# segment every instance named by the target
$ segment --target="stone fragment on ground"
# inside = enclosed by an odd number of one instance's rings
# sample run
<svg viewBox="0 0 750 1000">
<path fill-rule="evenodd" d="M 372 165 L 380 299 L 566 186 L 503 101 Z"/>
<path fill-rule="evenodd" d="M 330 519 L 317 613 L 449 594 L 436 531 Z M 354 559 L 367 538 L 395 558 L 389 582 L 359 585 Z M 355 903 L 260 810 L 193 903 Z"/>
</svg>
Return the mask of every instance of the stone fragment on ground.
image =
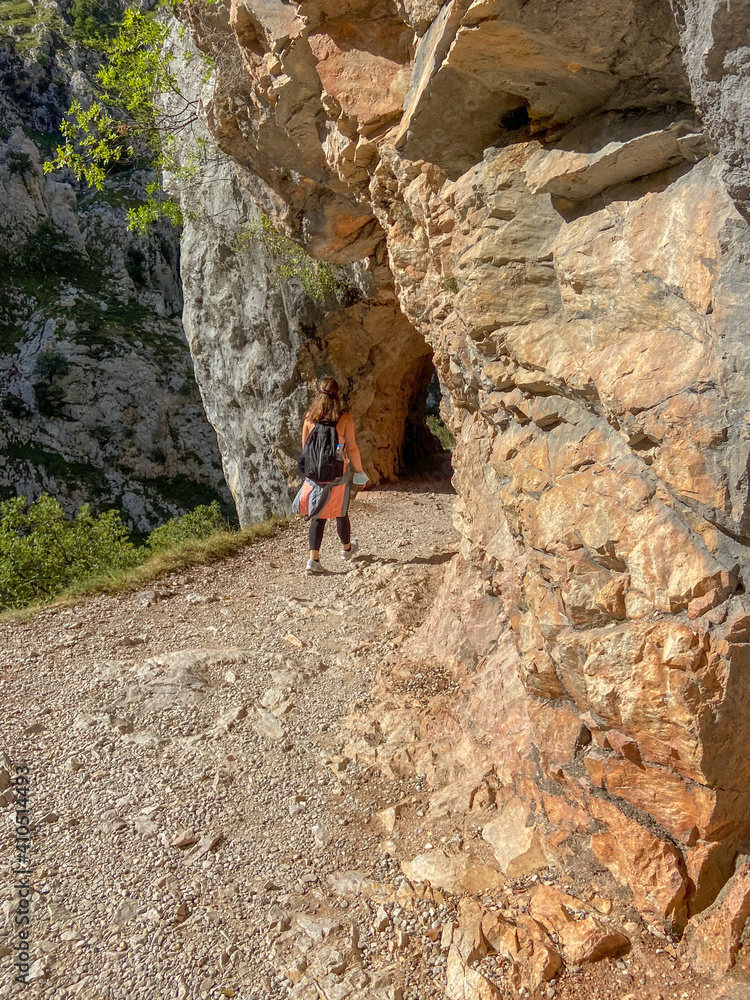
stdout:
<svg viewBox="0 0 750 1000">
<path fill-rule="evenodd" d="M 552 886 L 535 885 L 530 892 L 530 915 L 551 935 L 559 942 L 562 955 L 567 964 L 578 965 L 587 962 L 595 962 L 605 958 L 617 957 L 630 949 L 630 941 L 624 934 L 605 925 L 588 904 Z"/>
<path fill-rule="evenodd" d="M 402 862 L 402 869 L 409 880 L 417 882 L 425 882 L 455 894 L 489 891 L 500 886 L 504 881 L 501 874 L 469 852 L 451 855 L 437 849 L 422 853 L 411 860 Z"/>
<path fill-rule="evenodd" d="M 528 821 L 530 812 L 528 804 L 515 797 L 505 804 L 498 812 L 497 816 L 488 822 L 482 830 L 482 836 L 493 848 L 494 854 L 502 872 L 510 877 L 516 877 L 537 871 L 546 866 L 547 860 L 538 834 L 533 824 L 529 825 Z"/>
</svg>

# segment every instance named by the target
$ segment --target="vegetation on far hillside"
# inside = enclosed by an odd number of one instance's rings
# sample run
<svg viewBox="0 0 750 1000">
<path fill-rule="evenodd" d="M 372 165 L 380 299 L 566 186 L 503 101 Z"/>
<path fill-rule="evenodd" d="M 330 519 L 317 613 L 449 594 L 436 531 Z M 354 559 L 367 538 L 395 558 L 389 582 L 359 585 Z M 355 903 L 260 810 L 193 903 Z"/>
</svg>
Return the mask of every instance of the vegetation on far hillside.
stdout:
<svg viewBox="0 0 750 1000">
<path fill-rule="evenodd" d="M 444 451 L 453 451 L 455 447 L 456 443 L 454 436 L 440 417 L 433 414 L 428 414 L 426 418 L 426 425 L 431 434 L 438 440 Z"/>
<path fill-rule="evenodd" d="M 40 36 L 51 31 L 59 35 L 64 35 L 66 27 L 55 5 L 44 4 L 30 0 L 0 0 L 0 39 L 8 39 L 18 51 L 25 52 L 35 47 L 38 43 Z"/>
<path fill-rule="evenodd" d="M 270 537 L 281 522 L 276 519 L 239 531 L 232 529 L 224 519 L 217 502 L 201 506 L 156 528 L 141 546 L 135 545 L 117 511 L 109 510 L 95 517 L 86 503 L 71 520 L 59 503 L 49 495 L 43 495 L 30 506 L 22 496 L 0 502 L 0 611 L 45 603 L 64 593 L 70 595 L 132 588 L 170 571 L 222 557 L 261 537 Z"/>
<path fill-rule="evenodd" d="M 74 39 L 84 45 L 96 48 L 101 48 L 115 35 L 120 15 L 120 8 L 116 0 L 74 0 L 69 12 L 71 24 L 71 34 Z"/>
</svg>

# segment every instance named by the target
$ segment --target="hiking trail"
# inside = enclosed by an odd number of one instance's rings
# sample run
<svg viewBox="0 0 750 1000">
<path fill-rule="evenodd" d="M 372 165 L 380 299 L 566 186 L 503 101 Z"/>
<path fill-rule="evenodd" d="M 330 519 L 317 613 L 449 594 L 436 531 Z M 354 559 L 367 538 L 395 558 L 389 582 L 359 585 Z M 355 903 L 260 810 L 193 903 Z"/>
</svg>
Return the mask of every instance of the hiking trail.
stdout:
<svg viewBox="0 0 750 1000">
<path fill-rule="evenodd" d="M 299 521 L 224 561 L 171 575 L 135 594 L 88 598 L 75 607 L 43 609 L 27 622 L 0 625 L 0 689 L 3 707 L 3 743 L 12 767 L 24 762 L 30 769 L 33 960 L 29 996 L 95 1000 L 238 997 L 344 1000 L 430 1000 L 445 996 L 447 951 L 463 904 L 457 895 L 405 880 L 400 861 L 452 841 L 448 836 L 434 840 L 423 773 L 396 778 L 346 754 L 353 730 L 370 731 L 382 712 L 373 692 L 377 676 L 424 619 L 458 541 L 451 524 L 453 497 L 444 484 L 427 481 L 358 494 L 350 514 L 362 554 L 352 565 L 341 562 L 333 525 L 328 526 L 321 559 L 330 572 L 315 578 L 305 576 L 306 531 Z M 628 956 L 553 978 L 543 997 L 709 997 L 681 968 L 676 951 L 667 941 L 656 941 Z M 436 689 L 450 687 L 436 663 L 434 674 L 401 675 L 388 708 L 424 710 Z M 524 884 L 514 883 L 481 895 L 488 910 L 524 909 Z M 14 844 L 13 809 L 3 812 L 1 863 L 7 876 Z M 0 924 L 9 930 L 15 906 L 13 884 L 6 876 L 0 890 Z M 1 951 L 0 997 L 15 994 L 10 948 Z M 486 973 L 497 977 L 497 990 L 475 996 L 505 996 L 501 962 L 487 958 Z"/>
</svg>

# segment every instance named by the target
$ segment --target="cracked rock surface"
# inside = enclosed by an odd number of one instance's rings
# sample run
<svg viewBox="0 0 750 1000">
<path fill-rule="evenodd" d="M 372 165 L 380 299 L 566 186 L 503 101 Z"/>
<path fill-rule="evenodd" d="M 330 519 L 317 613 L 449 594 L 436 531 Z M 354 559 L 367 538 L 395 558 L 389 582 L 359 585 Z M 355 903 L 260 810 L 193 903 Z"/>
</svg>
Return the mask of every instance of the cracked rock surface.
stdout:
<svg viewBox="0 0 750 1000">
<path fill-rule="evenodd" d="M 727 2 L 586 2 L 452 0 L 444 4 L 272 3 L 236 0 L 185 15 L 197 44 L 216 58 L 216 73 L 202 100 L 207 127 L 233 164 L 238 185 L 317 258 L 390 271 L 401 314 L 430 347 L 443 391 L 443 415 L 458 443 L 453 452 L 460 554 L 448 571 L 429 626 L 406 644 L 416 663 L 440 660 L 453 687 L 435 713 L 434 738 L 451 742 L 470 768 L 494 769 L 517 844 L 531 857 L 544 849 L 571 863 L 585 852 L 631 892 L 641 917 L 666 933 L 679 932 L 710 909 L 743 860 L 750 831 L 750 771 L 746 749 L 750 684 L 748 355 L 747 94 L 747 17 L 743 9 Z M 345 352 L 340 340 L 324 336 L 329 360 Z"/>
</svg>

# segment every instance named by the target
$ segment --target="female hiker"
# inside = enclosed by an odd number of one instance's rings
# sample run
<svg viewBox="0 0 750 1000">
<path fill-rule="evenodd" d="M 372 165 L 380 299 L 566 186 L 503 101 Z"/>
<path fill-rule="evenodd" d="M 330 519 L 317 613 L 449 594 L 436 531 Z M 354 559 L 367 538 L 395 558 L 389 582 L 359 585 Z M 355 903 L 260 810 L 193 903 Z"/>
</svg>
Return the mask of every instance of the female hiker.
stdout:
<svg viewBox="0 0 750 1000">
<path fill-rule="evenodd" d="M 354 469 L 353 483 L 364 486 L 368 479 L 362 468 L 361 456 L 356 442 L 354 424 L 351 414 L 343 411 L 336 379 L 325 377 L 318 383 L 317 392 L 305 415 L 302 434 L 303 453 L 298 463 L 306 478 L 292 508 L 297 513 L 306 514 L 310 520 L 309 533 L 309 557 L 305 571 L 311 574 L 324 572 L 320 560 L 320 549 L 327 519 L 336 517 L 337 532 L 342 545 L 341 559 L 350 561 L 358 550 L 358 541 L 352 540 L 348 508 L 352 478 L 349 463 Z"/>
</svg>

